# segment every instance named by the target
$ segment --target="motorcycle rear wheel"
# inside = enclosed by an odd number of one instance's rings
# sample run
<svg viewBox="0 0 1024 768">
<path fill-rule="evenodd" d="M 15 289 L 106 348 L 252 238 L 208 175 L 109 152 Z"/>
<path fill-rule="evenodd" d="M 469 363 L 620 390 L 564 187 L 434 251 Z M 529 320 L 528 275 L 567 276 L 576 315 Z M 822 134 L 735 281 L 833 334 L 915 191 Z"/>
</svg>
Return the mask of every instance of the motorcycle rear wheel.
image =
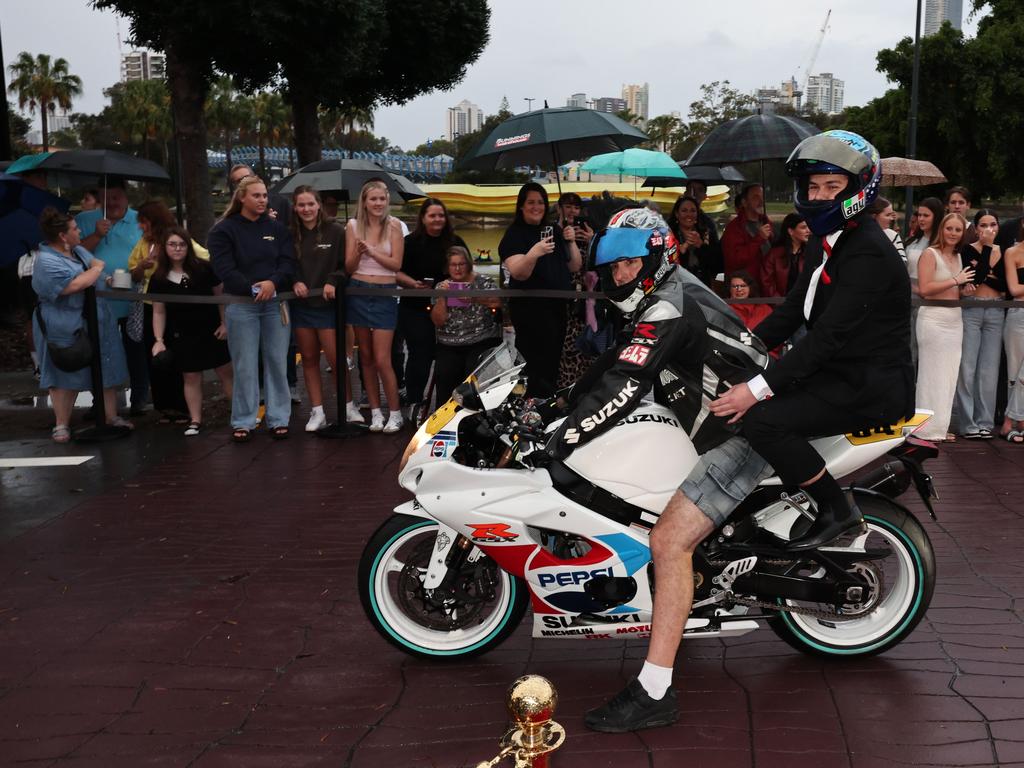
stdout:
<svg viewBox="0 0 1024 768">
<path fill-rule="evenodd" d="M 808 654 L 827 657 L 853 657 L 879 654 L 895 646 L 909 635 L 924 616 L 930 603 L 935 584 L 936 570 L 934 553 L 926 532 L 915 518 L 896 505 L 876 497 L 858 496 L 857 500 L 868 528 L 867 549 L 885 547 L 893 551 L 884 561 L 871 561 L 865 564 L 875 568 L 882 567 L 881 594 L 875 595 L 873 609 L 862 615 L 824 619 L 785 611 L 769 620 L 769 625 L 780 638 L 793 647 Z M 803 605 L 814 608 L 827 608 L 822 605 L 785 601 L 791 605 Z"/>
<path fill-rule="evenodd" d="M 421 586 L 439 527 L 435 521 L 406 515 L 395 515 L 387 520 L 370 538 L 361 557 L 358 579 L 360 599 L 367 617 L 384 639 L 404 652 L 422 658 L 467 658 L 483 654 L 502 643 L 520 624 L 529 602 L 528 590 L 522 580 L 504 571 L 485 555 L 480 562 L 493 582 L 493 595 L 482 596 L 472 602 L 461 602 L 455 598 L 440 600 L 435 592 L 427 593 Z M 459 627 L 447 630 L 445 624 Z"/>
</svg>

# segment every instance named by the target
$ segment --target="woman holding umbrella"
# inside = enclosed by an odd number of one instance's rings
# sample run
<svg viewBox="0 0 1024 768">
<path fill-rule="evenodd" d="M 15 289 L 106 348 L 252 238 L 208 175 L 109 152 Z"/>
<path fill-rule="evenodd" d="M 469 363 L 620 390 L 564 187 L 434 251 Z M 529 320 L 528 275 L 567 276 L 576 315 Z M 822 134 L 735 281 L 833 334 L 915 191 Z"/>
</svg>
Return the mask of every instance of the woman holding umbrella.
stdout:
<svg viewBox="0 0 1024 768">
<path fill-rule="evenodd" d="M 528 182 L 520 189 L 517 200 L 515 217 L 499 244 L 499 254 L 509 288 L 528 290 L 571 290 L 570 274 L 579 271 L 583 259 L 575 241 L 575 231 L 573 226 L 557 227 L 544 224 L 548 211 L 548 200 L 545 188 L 534 182 Z M 543 298 L 516 298 L 509 301 L 511 318 L 516 334 L 516 345 L 526 361 L 530 396 L 548 397 L 554 394 L 568 314 L 565 301 Z"/>
</svg>

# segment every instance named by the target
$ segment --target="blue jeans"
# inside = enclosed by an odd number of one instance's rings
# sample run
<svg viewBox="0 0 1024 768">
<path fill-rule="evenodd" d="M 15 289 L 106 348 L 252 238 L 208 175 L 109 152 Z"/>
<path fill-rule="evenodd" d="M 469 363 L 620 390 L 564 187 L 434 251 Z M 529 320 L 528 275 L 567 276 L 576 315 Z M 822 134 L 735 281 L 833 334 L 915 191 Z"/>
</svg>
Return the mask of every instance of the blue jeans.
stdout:
<svg viewBox="0 0 1024 768">
<path fill-rule="evenodd" d="M 964 307 L 962 311 L 963 331 L 961 360 L 955 398 L 960 434 L 976 433 L 982 429 L 993 431 L 994 423 L 1005 310 L 997 307 Z"/>
<path fill-rule="evenodd" d="M 282 323 L 281 302 L 275 298 L 270 301 L 252 304 L 230 303 L 226 309 L 226 323 L 234 377 L 231 422 L 233 428 L 255 429 L 260 397 L 260 387 L 258 375 L 259 356 L 262 351 L 267 427 L 288 427 L 291 406 L 289 389 L 286 377 L 286 357 L 290 336 L 290 326 Z"/>
</svg>

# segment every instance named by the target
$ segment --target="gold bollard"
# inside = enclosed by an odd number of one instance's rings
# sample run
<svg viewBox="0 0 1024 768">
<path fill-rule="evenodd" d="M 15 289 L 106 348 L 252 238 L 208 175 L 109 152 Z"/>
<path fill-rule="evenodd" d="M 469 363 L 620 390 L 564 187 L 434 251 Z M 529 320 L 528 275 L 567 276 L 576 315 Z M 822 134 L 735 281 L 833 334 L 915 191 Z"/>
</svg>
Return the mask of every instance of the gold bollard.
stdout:
<svg viewBox="0 0 1024 768">
<path fill-rule="evenodd" d="M 510 714 L 515 724 L 501 739 L 501 751 L 493 760 L 480 762 L 476 768 L 491 768 L 510 755 L 515 759 L 515 768 L 548 768 L 548 755 L 561 746 L 565 738 L 564 728 L 552 720 L 557 701 L 557 693 L 550 681 L 539 675 L 527 675 L 516 680 L 508 690 L 506 702 Z"/>
</svg>

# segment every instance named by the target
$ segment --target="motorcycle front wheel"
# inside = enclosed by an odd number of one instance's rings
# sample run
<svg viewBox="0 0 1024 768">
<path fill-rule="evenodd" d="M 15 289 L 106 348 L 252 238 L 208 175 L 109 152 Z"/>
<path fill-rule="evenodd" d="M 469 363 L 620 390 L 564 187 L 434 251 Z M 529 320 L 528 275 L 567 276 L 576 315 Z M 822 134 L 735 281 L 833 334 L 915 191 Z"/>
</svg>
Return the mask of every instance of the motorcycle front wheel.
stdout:
<svg viewBox="0 0 1024 768">
<path fill-rule="evenodd" d="M 483 654 L 502 643 L 521 622 L 529 601 L 528 591 L 522 580 L 507 573 L 485 555 L 459 563 L 446 589 L 427 590 L 422 585 L 439 527 L 435 521 L 404 515 L 395 515 L 386 521 L 372 536 L 364 549 L 359 568 L 359 594 L 365 613 L 377 631 L 389 642 L 405 652 L 421 658 L 467 658 Z"/>
<path fill-rule="evenodd" d="M 893 647 L 909 635 L 926 613 L 934 589 L 936 574 L 934 553 L 926 533 L 918 521 L 898 506 L 876 497 L 858 496 L 857 500 L 869 532 L 864 549 L 887 549 L 892 552 L 887 558 L 854 564 L 853 569 L 873 586 L 863 605 L 851 607 L 843 614 L 827 618 L 783 612 L 769 620 L 770 626 L 780 638 L 796 649 L 814 655 L 830 657 L 852 657 L 879 654 Z M 829 606 L 786 600 L 787 605 L 824 609 Z"/>
</svg>

